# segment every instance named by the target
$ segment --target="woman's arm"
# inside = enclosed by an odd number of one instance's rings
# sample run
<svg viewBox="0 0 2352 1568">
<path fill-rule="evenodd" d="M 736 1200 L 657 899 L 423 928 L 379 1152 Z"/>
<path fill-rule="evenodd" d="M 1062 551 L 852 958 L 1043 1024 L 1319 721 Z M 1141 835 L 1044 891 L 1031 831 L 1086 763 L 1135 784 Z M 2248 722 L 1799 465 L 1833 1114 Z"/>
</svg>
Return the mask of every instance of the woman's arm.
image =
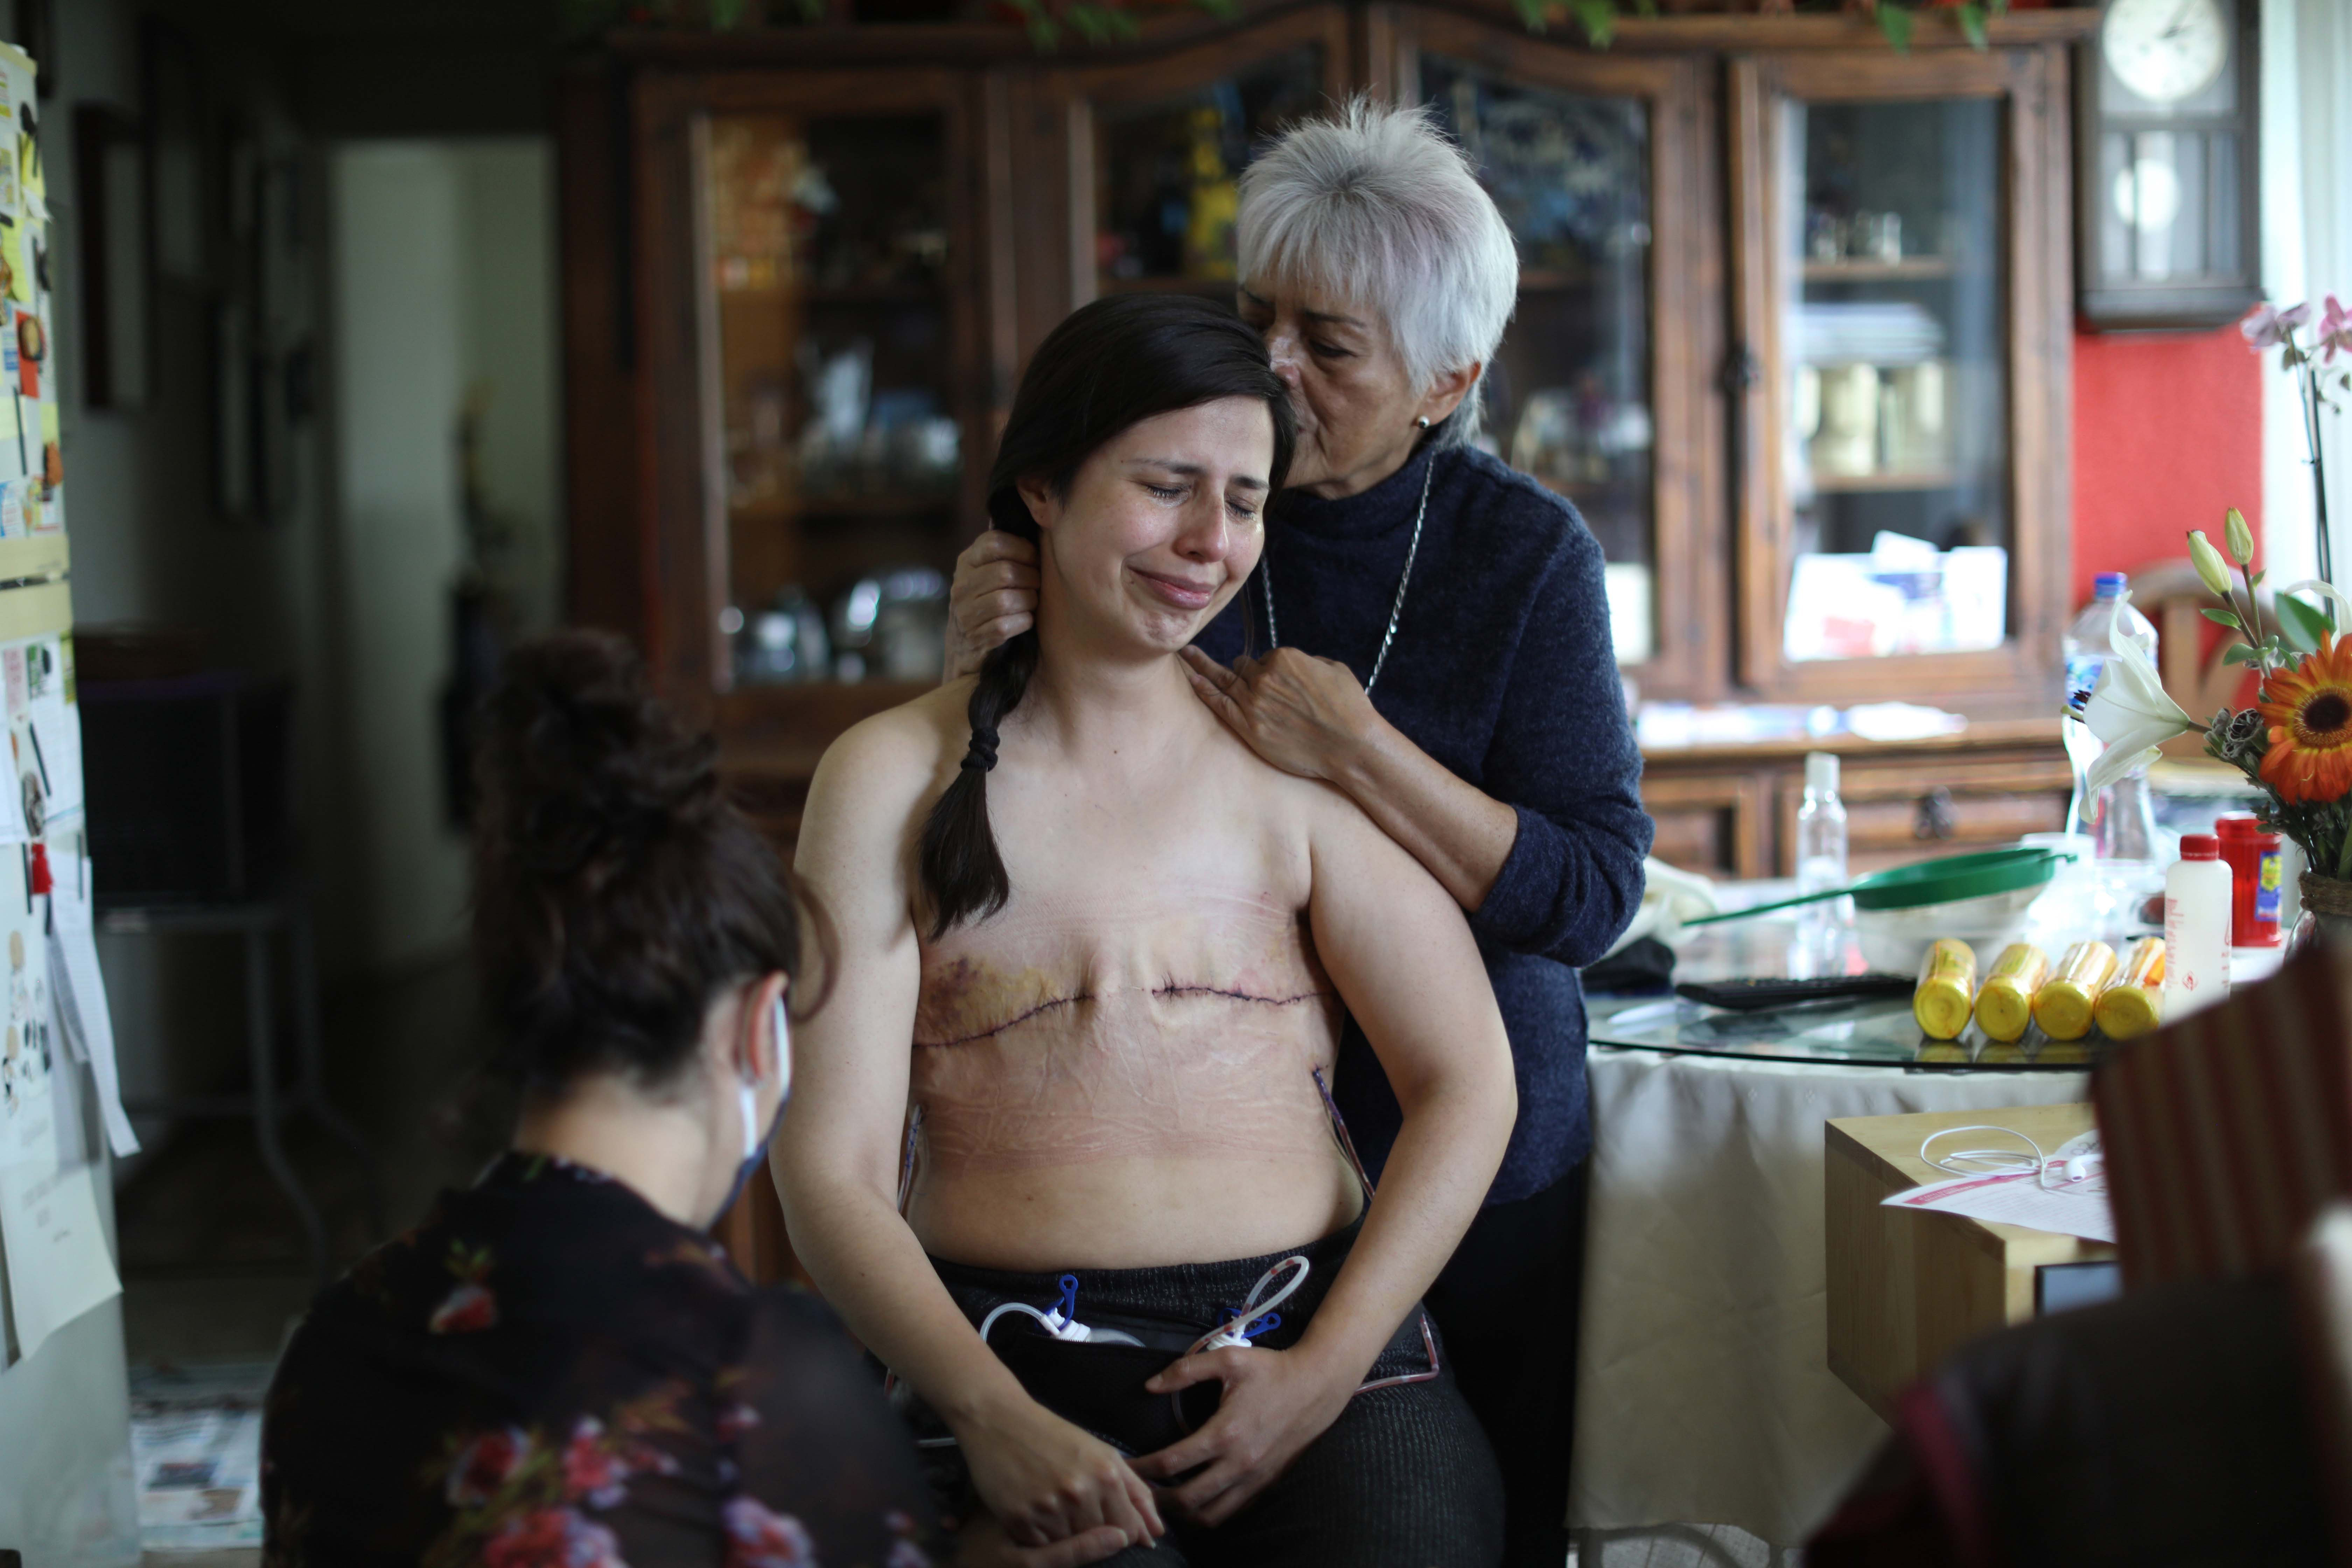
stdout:
<svg viewBox="0 0 2352 1568">
<path fill-rule="evenodd" d="M 904 709 L 858 726 L 827 752 L 812 783 L 795 868 L 833 920 L 839 945 L 831 994 L 824 1005 L 795 1031 L 793 1092 L 772 1159 L 793 1247 L 828 1300 L 863 1342 L 929 1401 L 960 1438 L 982 1497 L 1017 1541 L 1033 1546 L 1114 1524 L 1138 1545 L 1163 1532 L 1149 1491 L 1112 1449 L 1035 1404 L 984 1343 L 950 1299 L 895 1204 L 920 974 L 908 883 L 912 826 L 929 793 L 938 746 L 920 715 Z"/>
<path fill-rule="evenodd" d="M 1151 1383 L 1158 1391 L 1217 1377 L 1226 1384 L 1219 1413 L 1197 1434 L 1137 1463 L 1145 1475 L 1172 1477 L 1205 1461 L 1210 1467 L 1172 1495 L 1212 1525 L 1232 1515 L 1332 1422 L 1460 1241 L 1497 1171 L 1517 1111 L 1509 1045 L 1480 956 L 1459 911 L 1423 869 L 1349 803 L 1332 795 L 1318 812 L 1311 841 L 1313 884 L 1309 913 L 1318 952 L 1349 1009 L 1364 1029 L 1403 1110 L 1402 1125 L 1357 1243 L 1299 1343 L 1287 1351 L 1226 1350 L 1186 1359 Z"/>
<path fill-rule="evenodd" d="M 1639 797 L 1640 759 L 1626 715 L 1609 633 L 1601 552 L 1587 531 L 1575 528 L 1543 581 L 1536 584 L 1483 769 L 1484 790 L 1459 778 L 1379 714 L 1347 666 L 1286 648 L 1226 671 L 1194 648 L 1183 652 L 1197 694 L 1267 761 L 1286 771 L 1334 783 L 1430 870 L 1470 915 L 1473 931 L 1492 944 L 1580 966 L 1597 960 L 1631 920 L 1643 892 L 1642 867 L 1654 830 Z"/>
</svg>

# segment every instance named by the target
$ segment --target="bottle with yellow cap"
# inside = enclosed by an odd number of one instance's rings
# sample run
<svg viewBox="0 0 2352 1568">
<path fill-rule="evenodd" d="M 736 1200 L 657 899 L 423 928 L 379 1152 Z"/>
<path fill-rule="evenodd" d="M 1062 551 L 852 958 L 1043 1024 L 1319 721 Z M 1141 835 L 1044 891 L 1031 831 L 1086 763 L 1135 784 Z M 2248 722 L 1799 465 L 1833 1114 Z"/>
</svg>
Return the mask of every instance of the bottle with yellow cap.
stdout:
<svg viewBox="0 0 2352 1568">
<path fill-rule="evenodd" d="M 1980 986 L 1975 1004 L 1975 1018 L 1990 1040 L 2006 1044 L 2021 1040 L 2032 1020 L 2034 997 L 2050 974 L 2049 961 L 2041 950 L 2030 942 L 2013 942 L 2004 949 Z"/>
<path fill-rule="evenodd" d="M 1937 939 L 1923 958 L 1914 997 L 1914 1016 L 1924 1032 L 1934 1039 L 1948 1040 L 1957 1037 L 1968 1025 L 1973 1005 L 1976 959 L 1968 943 L 1953 939 Z"/>
<path fill-rule="evenodd" d="M 2056 969 L 2037 991 L 2032 1006 L 2034 1020 L 2053 1041 L 2075 1041 L 2086 1035 L 2093 1022 L 2096 998 L 2116 972 L 2117 960 L 2112 948 L 2101 941 L 2075 942 L 2066 950 Z"/>
<path fill-rule="evenodd" d="M 2154 1031 L 2163 1021 L 2163 984 L 2166 967 L 2166 944 L 2162 938 L 2147 937 L 2134 944 L 2116 978 L 2101 992 L 2093 1010 L 2100 1030 L 2112 1040 L 2132 1039 Z"/>
</svg>

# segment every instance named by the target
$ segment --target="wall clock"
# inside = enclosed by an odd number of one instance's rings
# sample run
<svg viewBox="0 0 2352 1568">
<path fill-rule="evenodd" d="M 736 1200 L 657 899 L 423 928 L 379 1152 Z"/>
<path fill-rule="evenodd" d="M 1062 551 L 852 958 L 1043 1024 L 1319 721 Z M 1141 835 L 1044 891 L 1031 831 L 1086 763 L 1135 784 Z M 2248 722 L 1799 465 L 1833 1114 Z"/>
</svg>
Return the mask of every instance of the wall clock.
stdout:
<svg viewBox="0 0 2352 1568">
<path fill-rule="evenodd" d="M 2110 0 L 2101 28 L 2078 52 L 2077 225 L 2078 310 L 2093 328 L 2201 327 L 2233 321 L 2259 300 L 2257 0 Z"/>
</svg>

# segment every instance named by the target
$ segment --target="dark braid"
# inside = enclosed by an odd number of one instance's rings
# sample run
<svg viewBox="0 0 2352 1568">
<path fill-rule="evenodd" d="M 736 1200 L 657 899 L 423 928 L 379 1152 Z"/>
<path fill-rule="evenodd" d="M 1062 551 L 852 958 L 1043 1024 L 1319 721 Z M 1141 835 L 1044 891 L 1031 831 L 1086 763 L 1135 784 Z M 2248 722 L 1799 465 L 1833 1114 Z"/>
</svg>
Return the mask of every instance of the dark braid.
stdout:
<svg viewBox="0 0 2352 1568">
<path fill-rule="evenodd" d="M 1016 489 L 1021 479 L 1041 477 L 1055 494 L 1065 494 L 1086 458 L 1141 420 L 1233 396 L 1260 397 L 1269 408 L 1276 439 L 1269 487 L 1280 489 L 1295 443 L 1295 416 L 1261 340 L 1225 308 L 1189 295 L 1140 293 L 1108 297 L 1073 311 L 1042 343 L 1020 384 L 990 478 L 988 506 L 993 526 L 1035 543 L 1039 528 Z M 1009 639 L 984 660 L 968 704 L 971 741 L 959 772 L 935 805 L 922 832 L 917 867 L 931 908 L 933 942 L 964 921 L 985 921 L 1007 904 L 1012 889 L 988 819 L 986 780 L 997 762 L 1002 723 L 1021 703 L 1040 658 L 1034 629 Z"/>
</svg>

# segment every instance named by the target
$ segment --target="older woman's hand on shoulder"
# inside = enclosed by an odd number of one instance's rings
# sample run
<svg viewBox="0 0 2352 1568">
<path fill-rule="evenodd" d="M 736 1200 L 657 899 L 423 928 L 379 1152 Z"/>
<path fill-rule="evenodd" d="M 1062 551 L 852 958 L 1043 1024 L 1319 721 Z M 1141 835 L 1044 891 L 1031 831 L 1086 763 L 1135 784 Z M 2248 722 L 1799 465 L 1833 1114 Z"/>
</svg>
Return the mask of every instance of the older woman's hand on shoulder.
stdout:
<svg viewBox="0 0 2352 1568">
<path fill-rule="evenodd" d="M 1034 625 L 1039 583 L 1035 545 L 1011 533 L 992 528 L 982 533 L 959 557 L 951 587 L 944 680 L 951 680 L 976 673 L 988 652 Z"/>
<path fill-rule="evenodd" d="M 1269 764 L 1300 776 L 1339 783 L 1359 752 L 1371 742 L 1384 721 L 1347 665 L 1287 647 L 1275 649 L 1265 659 L 1239 658 L 1230 670 L 1193 646 L 1181 650 L 1190 681 L 1201 700 Z"/>
</svg>

